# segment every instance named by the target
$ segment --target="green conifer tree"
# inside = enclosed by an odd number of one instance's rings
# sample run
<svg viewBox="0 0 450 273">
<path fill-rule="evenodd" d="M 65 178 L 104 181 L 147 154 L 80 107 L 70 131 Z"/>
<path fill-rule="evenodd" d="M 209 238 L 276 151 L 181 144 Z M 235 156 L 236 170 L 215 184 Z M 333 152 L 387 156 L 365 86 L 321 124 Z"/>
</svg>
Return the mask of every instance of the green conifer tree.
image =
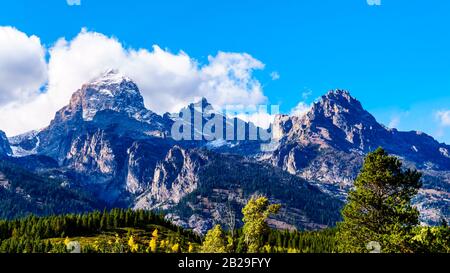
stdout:
<svg viewBox="0 0 450 273">
<path fill-rule="evenodd" d="M 349 193 L 348 202 L 342 211 L 343 222 L 339 224 L 339 230 L 337 236 L 338 249 L 342 252 L 370 252 L 374 251 L 389 252 L 412 252 L 408 244 L 408 240 L 412 230 L 418 223 L 419 211 L 411 205 L 411 200 L 417 193 L 421 185 L 421 174 L 416 171 L 403 169 L 401 161 L 393 156 L 389 156 L 385 150 L 380 148 L 367 155 L 361 171 L 355 182 L 355 189 Z"/>
</svg>

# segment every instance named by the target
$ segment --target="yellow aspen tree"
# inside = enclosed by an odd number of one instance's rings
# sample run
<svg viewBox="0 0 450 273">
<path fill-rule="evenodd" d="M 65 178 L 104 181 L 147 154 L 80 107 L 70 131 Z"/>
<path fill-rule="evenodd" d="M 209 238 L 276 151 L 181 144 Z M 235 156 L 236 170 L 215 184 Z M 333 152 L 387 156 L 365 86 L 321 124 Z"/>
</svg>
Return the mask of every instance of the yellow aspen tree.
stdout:
<svg viewBox="0 0 450 273">
<path fill-rule="evenodd" d="M 173 245 L 171 250 L 173 251 L 171 252 L 178 253 L 180 249 L 179 246 L 179 245 L 177 242 L 175 245 Z"/>
<path fill-rule="evenodd" d="M 164 240 L 161 240 L 160 244 L 160 248 L 163 252 L 165 248 L 166 247 L 165 242 Z"/>
<path fill-rule="evenodd" d="M 130 236 L 128 243 L 128 244 L 130 248 L 131 252 L 137 252 L 138 250 L 138 245 L 135 241 L 133 236 Z"/>
<path fill-rule="evenodd" d="M 157 250 L 157 237 L 153 237 L 150 241 L 149 246 L 151 252 L 155 253 Z"/>
<path fill-rule="evenodd" d="M 223 231 L 220 225 L 216 225 L 215 227 L 207 232 L 205 239 L 202 246 L 202 252 L 205 253 L 226 253 L 226 249 L 225 236 Z"/>
<path fill-rule="evenodd" d="M 244 226 L 243 227 L 243 232 L 246 245 L 247 243 L 248 253 L 256 253 L 260 251 L 260 241 L 262 237 L 269 229 L 268 225 L 266 221 L 269 216 L 278 212 L 280 208 L 280 204 L 270 204 L 268 198 L 263 196 L 253 196 L 248 202 L 246 206 L 242 209 Z"/>
<path fill-rule="evenodd" d="M 189 243 L 188 249 L 188 253 L 193 253 L 194 251 L 194 245 L 193 247 L 192 243 Z"/>
<path fill-rule="evenodd" d="M 152 236 L 158 238 L 158 229 L 155 229 L 152 234 Z"/>
</svg>

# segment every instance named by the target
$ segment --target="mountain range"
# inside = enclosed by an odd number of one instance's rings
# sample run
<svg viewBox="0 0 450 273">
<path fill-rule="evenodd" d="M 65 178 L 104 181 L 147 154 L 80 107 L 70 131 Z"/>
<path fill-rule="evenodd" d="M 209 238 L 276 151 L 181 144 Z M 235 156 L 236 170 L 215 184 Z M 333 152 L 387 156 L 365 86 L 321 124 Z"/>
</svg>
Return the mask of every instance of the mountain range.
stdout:
<svg viewBox="0 0 450 273">
<path fill-rule="evenodd" d="M 192 138 L 179 140 L 173 136 L 173 126 L 183 117 L 181 113 L 158 115 L 145 107 L 143 97 L 134 81 L 112 69 L 84 85 L 74 93 L 68 105 L 59 110 L 48 127 L 8 139 L 4 133 L 0 131 L 0 189 L 2 217 L 13 218 L 29 213 L 46 214 L 92 210 L 107 207 L 131 207 L 137 209 L 163 210 L 173 222 L 202 233 L 218 222 L 229 227 L 240 226 L 240 209 L 253 194 L 267 195 L 271 201 L 282 204 L 282 212 L 269 220 L 271 226 L 284 229 L 318 229 L 333 225 L 340 220 L 340 211 L 362 165 L 365 154 L 381 146 L 390 153 L 401 158 L 406 167 L 418 169 L 424 174 L 423 187 L 414 202 L 421 212 L 422 223 L 436 224 L 442 219 L 450 220 L 450 146 L 436 141 L 432 137 L 420 132 L 403 132 L 383 126 L 347 91 L 334 90 L 321 97 L 306 114 L 299 116 L 277 115 L 271 127 L 273 137 L 272 141 L 209 139 L 201 137 L 191 121 L 187 121 Z M 206 98 L 185 107 L 182 113 L 202 114 L 201 124 L 205 125 L 214 118 L 219 118 L 224 128 L 230 124 L 244 124 L 245 136 L 258 127 L 254 124 L 226 116 L 214 111 Z"/>
</svg>

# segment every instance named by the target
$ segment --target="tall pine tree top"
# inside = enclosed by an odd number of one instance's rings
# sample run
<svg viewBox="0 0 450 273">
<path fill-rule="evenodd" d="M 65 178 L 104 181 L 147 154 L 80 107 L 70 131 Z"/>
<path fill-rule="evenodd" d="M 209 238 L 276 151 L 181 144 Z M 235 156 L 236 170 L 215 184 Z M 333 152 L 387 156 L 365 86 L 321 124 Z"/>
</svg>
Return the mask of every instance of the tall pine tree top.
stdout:
<svg viewBox="0 0 450 273">
<path fill-rule="evenodd" d="M 421 185 L 421 174 L 415 170 L 403 169 L 401 161 L 397 158 L 389 155 L 385 150 L 379 148 L 375 151 L 368 154 L 360 173 L 355 182 L 355 189 L 349 193 L 348 202 L 342 211 L 343 221 L 339 226 L 338 243 L 342 252 L 371 252 L 370 246 L 375 242 L 379 244 L 382 252 L 409 252 L 406 239 L 412 228 L 419 223 L 419 211 L 411 205 L 411 200 L 417 193 Z"/>
</svg>

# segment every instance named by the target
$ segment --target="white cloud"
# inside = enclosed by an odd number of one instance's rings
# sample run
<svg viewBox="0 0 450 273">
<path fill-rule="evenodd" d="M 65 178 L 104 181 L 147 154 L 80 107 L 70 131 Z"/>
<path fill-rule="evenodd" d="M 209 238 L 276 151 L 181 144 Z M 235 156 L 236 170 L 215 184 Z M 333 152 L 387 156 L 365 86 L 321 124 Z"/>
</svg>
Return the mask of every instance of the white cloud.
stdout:
<svg viewBox="0 0 450 273">
<path fill-rule="evenodd" d="M 246 122 L 250 122 L 259 127 L 264 129 L 268 129 L 273 122 L 275 117 L 276 116 L 266 112 L 255 112 L 253 113 L 242 113 L 235 116 L 236 117 Z"/>
<path fill-rule="evenodd" d="M 264 64 L 247 54 L 219 52 L 217 56 L 208 58 L 209 64 L 201 68 L 198 72 L 200 75 L 198 90 L 199 95 L 206 97 L 213 103 L 221 106 L 231 104 L 254 105 L 264 103 L 268 100 L 264 95 L 260 82 L 253 77 L 253 70 L 264 69 Z"/>
<path fill-rule="evenodd" d="M 398 127 L 400 124 L 401 120 L 400 116 L 393 116 L 390 121 L 388 125 L 389 128 L 398 128 Z"/>
<path fill-rule="evenodd" d="M 259 106 L 253 105 L 248 106 L 240 105 L 228 105 L 224 112 L 225 112 L 228 117 L 232 118 L 236 117 L 246 122 L 250 122 L 264 129 L 268 129 L 271 125 L 275 119 L 276 115 L 280 114 L 279 110 L 279 105 L 257 105 Z"/>
<path fill-rule="evenodd" d="M 450 126 L 450 110 L 446 110 L 448 111 L 438 111 L 436 115 L 442 127 L 446 127 Z"/>
<path fill-rule="evenodd" d="M 230 53 L 220 52 L 215 56 L 209 56 L 207 64 L 200 64 L 182 51 L 175 54 L 154 45 L 153 50 L 141 49 L 137 50 L 126 48 L 116 39 L 97 33 L 82 30 L 79 35 L 69 42 L 61 37 L 49 51 L 48 76 L 48 89 L 30 101 L 15 103 L 5 107 L 0 107 L 0 127 L 10 136 L 30 130 L 45 127 L 53 117 L 55 112 L 68 103 L 72 94 L 86 82 L 110 68 L 117 69 L 134 80 L 138 85 L 145 100 L 146 107 L 158 113 L 175 112 L 189 103 L 205 96 L 212 104 L 222 106 L 229 104 L 241 104 L 246 105 L 266 103 L 267 99 L 264 95 L 260 82 L 253 77 L 253 70 L 264 69 L 264 64 L 245 53 Z M 40 87 L 36 85 L 32 90 L 36 90 Z M 17 77 L 24 76 L 17 72 Z M 35 36 L 33 39 L 39 41 Z M 31 77 L 35 79 L 41 77 Z M 37 81 L 42 84 L 42 80 Z"/>
<path fill-rule="evenodd" d="M 299 102 L 291 111 L 291 115 L 293 116 L 297 116 L 300 117 L 304 115 L 309 111 L 311 110 L 312 105 L 308 105 L 308 104 L 302 101 L 303 102 Z"/>
<path fill-rule="evenodd" d="M 0 107 L 16 102 L 29 100 L 33 96 L 37 95 L 40 87 L 45 83 L 47 76 L 47 70 L 45 58 L 45 49 L 41 44 L 39 38 L 35 36 L 29 36 L 11 27 L 0 27 Z"/>
<path fill-rule="evenodd" d="M 80 6 L 81 4 L 81 0 L 66 0 L 67 4 L 71 6 L 75 6 L 73 5 Z"/>
<path fill-rule="evenodd" d="M 276 71 L 272 72 L 270 75 L 272 80 L 274 81 L 280 79 L 280 74 Z"/>
<path fill-rule="evenodd" d="M 312 94 L 313 93 L 312 90 L 308 89 L 306 89 L 302 92 L 302 96 L 303 100 L 307 100 Z"/>
<path fill-rule="evenodd" d="M 411 117 L 412 112 L 411 114 L 410 110 L 395 110 L 395 111 L 391 113 L 388 121 L 386 121 L 387 123 L 387 127 L 389 128 L 401 130 L 404 129 L 406 123 L 407 124 Z"/>
<path fill-rule="evenodd" d="M 367 0 L 367 4 L 371 6 L 380 6 L 381 4 L 381 0 Z"/>
</svg>

